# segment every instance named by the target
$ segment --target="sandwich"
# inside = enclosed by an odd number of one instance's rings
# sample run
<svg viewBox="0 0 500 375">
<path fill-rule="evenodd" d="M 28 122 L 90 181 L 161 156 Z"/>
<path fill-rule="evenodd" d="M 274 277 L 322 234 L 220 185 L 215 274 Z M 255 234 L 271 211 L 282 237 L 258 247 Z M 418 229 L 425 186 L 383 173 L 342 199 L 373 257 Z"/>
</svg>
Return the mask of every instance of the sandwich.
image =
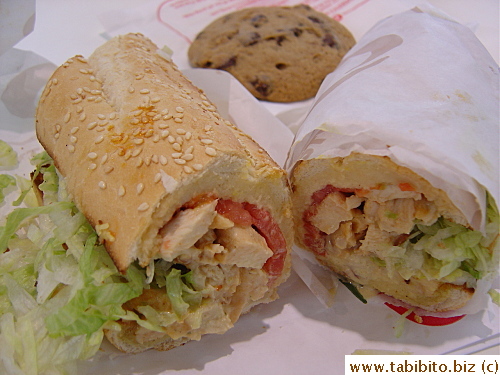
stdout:
<svg viewBox="0 0 500 375">
<path fill-rule="evenodd" d="M 287 161 L 293 194 L 293 205 L 297 245 L 315 255 L 319 262 L 337 274 L 342 281 L 362 294 L 389 296 L 394 303 L 423 314 L 432 313 L 448 315 L 476 312 L 484 308 L 488 289 L 498 272 L 499 247 L 498 188 L 498 84 L 498 65 L 469 29 L 435 14 L 416 8 L 379 21 L 345 57 L 337 69 L 326 78 L 298 131 Z M 450 69 L 449 61 L 461 61 Z"/>
<path fill-rule="evenodd" d="M 37 179 L 43 179 L 43 170 L 53 170 L 71 201 L 92 227 L 120 275 L 124 280 L 141 279 L 140 291 L 124 302 L 119 318 L 105 326 L 105 335 L 114 346 L 126 353 L 136 353 L 149 349 L 168 350 L 209 333 L 222 334 L 232 327 L 240 317 L 254 306 L 277 299 L 277 289 L 288 277 L 290 270 L 289 250 L 293 239 L 290 195 L 285 173 L 255 141 L 219 115 L 211 101 L 180 72 L 167 53 L 141 34 L 129 34 L 113 38 L 97 49 L 87 60 L 80 55 L 69 59 L 55 71 L 42 93 L 36 115 L 36 134 L 47 155 Z M 49 191 L 40 198 L 58 200 Z"/>
<path fill-rule="evenodd" d="M 456 207 L 444 191 L 435 187 L 424 178 L 408 168 L 397 164 L 387 156 L 352 153 L 345 157 L 321 158 L 298 162 L 293 171 L 292 180 L 294 216 L 296 220 L 296 239 L 299 246 L 312 252 L 320 262 L 338 274 L 344 280 L 357 286 L 359 290 L 374 289 L 412 306 L 431 312 L 446 312 L 460 309 L 472 298 L 478 280 L 495 271 L 498 248 L 498 211 L 493 200 L 489 197 L 487 219 L 488 232 L 486 236 L 471 228 L 462 212 Z"/>
</svg>

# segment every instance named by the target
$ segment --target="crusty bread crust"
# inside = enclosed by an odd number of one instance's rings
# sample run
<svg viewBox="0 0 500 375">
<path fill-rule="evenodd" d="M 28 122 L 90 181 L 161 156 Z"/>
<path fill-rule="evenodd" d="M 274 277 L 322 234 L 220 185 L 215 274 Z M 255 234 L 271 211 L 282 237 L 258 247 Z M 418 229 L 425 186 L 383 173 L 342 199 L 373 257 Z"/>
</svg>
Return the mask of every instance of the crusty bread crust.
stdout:
<svg viewBox="0 0 500 375">
<path fill-rule="evenodd" d="M 132 354 L 139 353 L 152 348 L 159 351 L 167 351 L 185 344 L 191 340 L 187 338 L 180 338 L 175 340 L 168 337 L 166 335 L 158 339 L 156 343 L 139 344 L 134 337 L 134 332 L 137 327 L 137 324 L 133 322 L 122 322 L 121 326 L 121 330 L 106 330 L 105 333 L 106 337 L 110 343 L 122 352 Z"/>
<path fill-rule="evenodd" d="M 303 220 L 304 211 L 310 206 L 312 194 L 330 184 L 339 189 L 368 189 L 383 183 L 397 186 L 402 183 L 411 185 L 429 201 L 436 205 L 440 215 L 467 226 L 465 217 L 450 200 L 445 192 L 432 186 L 429 182 L 409 169 L 398 165 L 387 157 L 354 153 L 344 158 L 331 158 L 304 160 L 297 163 L 291 174 L 292 193 L 295 227 L 295 241 L 301 247 L 308 249 L 305 239 L 306 232 Z M 397 274 L 389 276 L 386 268 L 373 261 L 373 253 L 353 250 L 341 251 L 332 247 L 324 255 L 316 254 L 319 261 L 340 275 L 361 285 L 371 287 L 411 305 L 431 311 L 447 311 L 461 308 L 472 296 L 474 290 L 461 285 L 456 285 L 433 280 L 424 280 L 413 278 L 406 280 Z"/>
<path fill-rule="evenodd" d="M 96 229 L 118 268 L 123 271 L 137 258 L 144 267 L 149 263 L 158 231 L 182 204 L 202 193 L 215 193 L 218 197 L 250 202 L 269 209 L 290 242 L 291 234 L 287 184 L 284 171 L 248 136 L 220 116 L 209 99 L 180 72 L 172 61 L 168 61 L 153 43 L 138 33 L 114 38 L 96 50 L 88 60 L 78 56 L 70 59 L 55 71 L 42 94 L 36 117 L 37 138 L 53 159 L 57 168 L 67 180 L 68 188 L 75 202 Z"/>
<path fill-rule="evenodd" d="M 136 259 L 141 267 L 147 267 L 153 259 L 160 257 L 161 229 L 183 205 L 205 196 L 249 203 L 268 212 L 280 228 L 289 250 L 293 240 L 293 230 L 290 193 L 286 174 L 255 141 L 219 115 L 215 107 L 201 90 L 184 77 L 167 55 L 142 34 L 130 34 L 114 38 L 97 49 L 87 60 L 81 56 L 74 56 L 56 70 L 43 91 L 36 114 L 36 132 L 39 140 L 66 181 L 67 189 L 75 203 L 95 229 L 119 271 L 124 272 Z M 257 301 L 238 296 L 240 304 L 234 303 L 234 308 L 227 303 L 228 314 L 234 314 L 235 320 L 254 305 L 271 301 L 277 298 L 276 288 L 289 276 L 291 265 L 289 251 L 285 256 L 283 272 L 267 285 L 268 290 Z M 130 328 L 123 322 L 122 332 L 108 331 L 107 336 L 114 345 L 126 352 L 142 351 L 152 345 L 142 346 L 126 333 L 137 330 L 137 324 L 132 322 Z M 157 349 L 166 350 L 188 341 L 185 337 L 175 340 L 166 337 L 153 344 Z"/>
</svg>

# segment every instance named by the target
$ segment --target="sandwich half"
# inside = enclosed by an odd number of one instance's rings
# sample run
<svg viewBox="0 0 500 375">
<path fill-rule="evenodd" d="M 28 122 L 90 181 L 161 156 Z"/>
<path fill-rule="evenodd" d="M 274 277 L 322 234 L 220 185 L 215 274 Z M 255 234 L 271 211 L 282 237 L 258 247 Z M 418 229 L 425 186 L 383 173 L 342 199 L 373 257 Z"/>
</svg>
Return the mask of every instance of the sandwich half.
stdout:
<svg viewBox="0 0 500 375">
<path fill-rule="evenodd" d="M 447 194 L 410 169 L 397 164 L 386 156 L 352 153 L 345 157 L 319 158 L 298 161 L 291 175 L 297 245 L 314 253 L 319 262 L 331 269 L 347 281 L 361 287 L 371 288 L 402 301 L 411 306 L 434 312 L 442 312 L 456 310 L 464 306 L 474 295 L 478 280 L 496 272 L 498 265 L 498 211 L 492 199 L 488 202 L 487 234 L 473 230 L 464 215 L 453 203 Z"/>
<path fill-rule="evenodd" d="M 94 228 L 118 270 L 125 274 L 131 265 L 141 268 L 145 280 L 143 294 L 123 304 L 125 310 L 135 313 L 139 320 L 119 320 L 119 328 L 106 330 L 107 338 L 120 350 L 131 353 L 150 349 L 167 350 L 208 333 L 223 333 L 233 326 L 240 316 L 255 305 L 276 300 L 278 286 L 286 280 L 290 271 L 289 249 L 293 240 L 290 196 L 285 173 L 256 142 L 218 114 L 217 110 L 203 92 L 182 75 L 168 55 L 140 33 L 114 37 L 95 51 L 88 59 L 78 56 L 71 58 L 56 70 L 42 94 L 36 116 L 36 130 L 39 141 L 52 159 L 73 201 Z M 155 315 L 154 329 L 140 321 Z"/>
<path fill-rule="evenodd" d="M 498 131 L 498 84 L 498 65 L 470 29 L 423 8 L 416 7 L 380 21 L 364 34 L 344 58 L 335 71 L 327 76 L 299 128 L 287 159 L 292 188 L 297 245 L 314 253 L 318 260 L 361 289 L 388 295 L 420 313 L 447 312 L 433 315 L 472 314 L 484 309 L 488 300 L 487 292 L 498 272 L 499 248 Z M 450 61 L 460 61 L 450 70 Z"/>
</svg>

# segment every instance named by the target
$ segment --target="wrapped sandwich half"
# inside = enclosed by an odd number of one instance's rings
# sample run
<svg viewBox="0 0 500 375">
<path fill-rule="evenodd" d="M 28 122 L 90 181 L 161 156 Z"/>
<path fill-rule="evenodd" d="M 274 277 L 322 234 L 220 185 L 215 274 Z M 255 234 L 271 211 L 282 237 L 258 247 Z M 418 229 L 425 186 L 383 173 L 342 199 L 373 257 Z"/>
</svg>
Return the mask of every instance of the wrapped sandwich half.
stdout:
<svg viewBox="0 0 500 375">
<path fill-rule="evenodd" d="M 119 272 L 125 275 L 132 266 L 142 272 L 144 278 L 143 293 L 122 305 L 132 319 L 123 318 L 106 332 L 108 339 L 123 352 L 138 352 L 151 348 L 167 350 L 208 333 L 224 333 L 253 306 L 275 300 L 278 286 L 288 277 L 290 269 L 289 248 L 293 239 L 290 198 L 285 173 L 256 142 L 218 114 L 217 110 L 202 92 L 180 73 L 168 55 L 140 33 L 115 37 L 97 49 L 88 59 L 76 55 L 56 70 L 42 94 L 36 116 L 36 128 L 38 139 L 52 160 L 72 200 L 94 228 Z"/>
<path fill-rule="evenodd" d="M 360 290 L 373 290 L 394 298 L 404 305 L 434 312 L 457 311 L 468 304 L 471 312 L 484 307 L 482 303 L 469 303 L 474 296 L 485 296 L 491 281 L 498 271 L 498 133 L 498 66 L 470 30 L 452 21 L 415 9 L 382 21 L 367 33 L 344 59 L 338 70 L 327 77 L 298 133 L 288 159 L 291 176 L 297 244 L 314 254 L 318 260 Z"/>
</svg>

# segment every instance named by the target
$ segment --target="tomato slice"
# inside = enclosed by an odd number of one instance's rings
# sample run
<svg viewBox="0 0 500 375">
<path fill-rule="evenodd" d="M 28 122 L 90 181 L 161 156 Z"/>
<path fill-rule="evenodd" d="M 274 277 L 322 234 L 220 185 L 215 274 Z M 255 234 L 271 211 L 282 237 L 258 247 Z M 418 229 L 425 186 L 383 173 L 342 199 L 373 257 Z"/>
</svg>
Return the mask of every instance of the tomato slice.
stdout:
<svg viewBox="0 0 500 375">
<path fill-rule="evenodd" d="M 269 248 L 273 251 L 273 255 L 267 260 L 262 269 L 267 272 L 269 276 L 269 282 L 271 283 L 282 274 L 287 254 L 286 241 L 279 226 L 268 211 L 258 208 L 254 204 L 244 203 L 243 206 L 249 212 L 253 219 L 253 224 L 257 230 L 264 238 Z"/>
<path fill-rule="evenodd" d="M 266 262 L 262 269 L 267 272 L 269 276 L 269 284 L 273 283 L 282 273 L 284 268 L 287 252 L 286 241 L 279 226 L 274 220 L 270 213 L 267 211 L 247 202 L 243 203 L 237 202 L 227 199 L 219 199 L 215 210 L 221 215 L 233 221 L 236 225 L 245 226 L 253 225 L 256 230 L 265 240 L 269 248 L 272 250 L 273 254 Z"/>
<path fill-rule="evenodd" d="M 243 203 L 237 202 L 230 200 L 223 199 L 219 199 L 216 207 L 216 211 L 221 215 L 225 217 L 230 220 L 237 225 L 245 227 L 252 225 L 253 219 L 250 213 L 244 208 Z"/>
<path fill-rule="evenodd" d="M 428 315 L 417 315 L 412 311 L 406 318 L 409 320 L 414 322 L 418 324 L 429 326 L 443 326 L 452 324 L 460 320 L 466 316 L 465 314 L 457 316 L 449 317 L 439 317 Z M 387 306 L 399 314 L 402 315 L 408 311 L 408 309 L 404 307 L 395 305 L 385 302 Z"/>
</svg>

